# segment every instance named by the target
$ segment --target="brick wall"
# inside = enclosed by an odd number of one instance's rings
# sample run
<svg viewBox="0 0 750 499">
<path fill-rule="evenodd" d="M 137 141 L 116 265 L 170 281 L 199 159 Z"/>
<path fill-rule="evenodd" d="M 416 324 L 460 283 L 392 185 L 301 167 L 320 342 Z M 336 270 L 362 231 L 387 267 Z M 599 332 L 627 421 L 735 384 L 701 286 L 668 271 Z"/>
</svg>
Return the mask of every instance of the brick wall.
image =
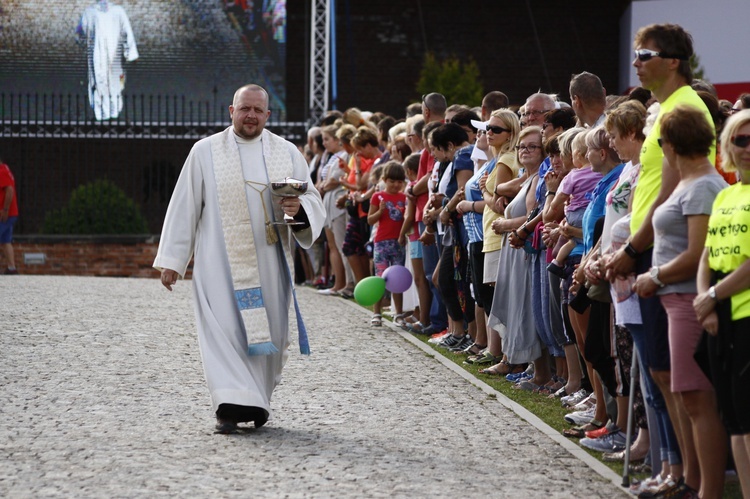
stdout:
<svg viewBox="0 0 750 499">
<path fill-rule="evenodd" d="M 158 237 L 152 236 L 118 236 L 114 237 L 88 236 L 70 237 L 31 236 L 16 239 L 13 245 L 17 267 L 20 274 L 45 275 L 63 275 L 156 278 L 159 274 L 152 266 L 158 248 Z M 24 264 L 25 254 L 45 254 L 45 264 Z M 0 253 L 0 261 L 3 269 L 6 264 L 4 256 Z M 190 268 L 187 276 L 191 275 Z"/>
</svg>

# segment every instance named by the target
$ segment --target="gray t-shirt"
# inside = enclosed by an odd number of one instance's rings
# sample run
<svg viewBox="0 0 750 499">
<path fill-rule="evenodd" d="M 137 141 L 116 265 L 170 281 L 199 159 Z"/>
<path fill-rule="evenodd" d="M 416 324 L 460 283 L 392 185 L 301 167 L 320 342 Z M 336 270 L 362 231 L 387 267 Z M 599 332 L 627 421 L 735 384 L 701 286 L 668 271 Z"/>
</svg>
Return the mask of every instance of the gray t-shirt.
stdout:
<svg viewBox="0 0 750 499">
<path fill-rule="evenodd" d="M 711 215 L 712 205 L 717 194 L 728 185 L 718 173 L 712 173 L 696 179 L 689 184 L 675 191 L 663 204 L 656 208 L 653 216 L 654 236 L 654 247 L 652 264 L 658 267 L 669 262 L 688 248 L 688 224 L 687 217 L 693 215 Z M 697 293 L 696 281 L 693 277 L 688 280 L 677 283 L 670 284 L 658 290 L 657 294 L 661 295 L 673 293 Z"/>
</svg>

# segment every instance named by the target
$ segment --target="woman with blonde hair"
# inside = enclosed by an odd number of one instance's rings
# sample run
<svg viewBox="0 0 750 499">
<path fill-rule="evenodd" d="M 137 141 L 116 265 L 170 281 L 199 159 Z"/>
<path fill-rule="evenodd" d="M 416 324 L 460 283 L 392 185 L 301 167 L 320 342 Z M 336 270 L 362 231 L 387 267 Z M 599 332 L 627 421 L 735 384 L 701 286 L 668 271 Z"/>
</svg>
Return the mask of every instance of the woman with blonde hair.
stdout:
<svg viewBox="0 0 750 499">
<path fill-rule="evenodd" d="M 707 237 L 697 272 L 697 295 L 692 303 L 697 317 L 708 334 L 708 358 L 719 411 L 731 439 L 732 452 L 744 497 L 750 497 L 750 399 L 747 386 L 750 379 L 750 292 L 750 239 L 748 235 L 750 218 L 750 110 L 742 110 L 732 115 L 727 121 L 721 134 L 723 171 L 737 171 L 740 181 L 720 192 L 716 197 L 708 223 Z"/>
<path fill-rule="evenodd" d="M 492 230 L 492 223 L 504 215 L 504 204 L 495 190 L 498 185 L 507 183 L 517 177 L 519 168 L 515 152 L 520 130 L 518 115 L 508 109 L 498 109 L 493 112 L 487 123 L 472 122 L 483 134 L 477 141 L 486 140 L 493 157 L 468 181 L 466 192 L 466 200 L 459 203 L 458 210 L 467 218 L 467 227 L 476 227 L 475 231 L 469 233 L 470 238 L 469 257 L 472 279 L 477 306 L 483 311 L 477 310 L 477 335 L 475 343 L 478 347 L 468 353 L 474 354 L 467 362 L 477 364 L 486 364 L 500 361 L 502 354 L 502 344 L 498 332 L 486 326 L 494 294 L 494 289 L 503 237 Z M 516 194 L 506 189 L 502 193 L 503 197 L 511 198 Z M 480 347 L 486 347 L 487 351 L 476 351 Z"/>
</svg>

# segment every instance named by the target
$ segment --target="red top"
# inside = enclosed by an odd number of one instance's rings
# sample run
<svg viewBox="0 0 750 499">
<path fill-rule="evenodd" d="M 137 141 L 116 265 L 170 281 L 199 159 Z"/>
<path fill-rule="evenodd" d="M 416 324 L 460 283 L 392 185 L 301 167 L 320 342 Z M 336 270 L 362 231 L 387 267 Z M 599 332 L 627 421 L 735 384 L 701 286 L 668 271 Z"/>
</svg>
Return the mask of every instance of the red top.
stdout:
<svg viewBox="0 0 750 499">
<path fill-rule="evenodd" d="M 14 178 L 7 164 L 2 163 L 0 166 L 0 210 L 5 206 L 5 200 L 6 194 L 5 189 L 9 186 L 13 187 L 14 193 L 9 209 L 8 217 L 17 217 L 18 213 L 17 196 Z"/>
<path fill-rule="evenodd" d="M 384 191 L 374 193 L 371 199 L 371 204 L 375 209 L 379 209 L 381 203 L 385 203 L 386 208 L 378 222 L 377 230 L 374 238 L 374 242 L 378 242 L 386 240 L 398 240 L 404 220 L 404 215 L 406 207 L 406 195 L 402 192 L 395 194 L 390 194 Z"/>
</svg>

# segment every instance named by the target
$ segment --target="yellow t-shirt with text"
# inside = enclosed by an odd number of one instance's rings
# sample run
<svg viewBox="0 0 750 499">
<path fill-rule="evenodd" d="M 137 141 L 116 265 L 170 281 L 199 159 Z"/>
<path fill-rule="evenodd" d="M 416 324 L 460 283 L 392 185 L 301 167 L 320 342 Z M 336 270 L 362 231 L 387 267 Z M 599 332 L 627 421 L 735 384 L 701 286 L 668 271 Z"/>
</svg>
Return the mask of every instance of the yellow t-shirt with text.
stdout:
<svg viewBox="0 0 750 499">
<path fill-rule="evenodd" d="M 735 270 L 750 257 L 750 185 L 737 183 L 720 191 L 714 202 L 709 222 L 705 246 L 708 251 L 709 267 L 713 270 L 726 274 Z M 737 320 L 750 317 L 750 288 L 731 297 L 732 311 L 732 319 Z"/>
</svg>

